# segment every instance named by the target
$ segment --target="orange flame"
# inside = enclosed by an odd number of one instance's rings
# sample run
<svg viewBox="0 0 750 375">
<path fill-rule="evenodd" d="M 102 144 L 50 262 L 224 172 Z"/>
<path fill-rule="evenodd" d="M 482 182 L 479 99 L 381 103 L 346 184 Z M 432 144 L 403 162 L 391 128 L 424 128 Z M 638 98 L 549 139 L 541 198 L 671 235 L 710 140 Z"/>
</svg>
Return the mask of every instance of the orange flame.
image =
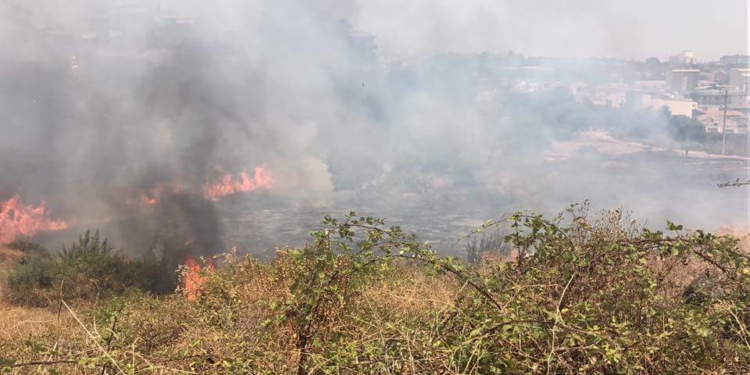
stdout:
<svg viewBox="0 0 750 375">
<path fill-rule="evenodd" d="M 151 196 L 145 193 L 141 193 L 140 200 L 141 204 L 149 206 L 156 204 L 158 202 L 160 195 L 161 197 L 162 190 L 158 188 L 157 188 L 153 190 L 152 189 Z"/>
<path fill-rule="evenodd" d="M 131 206 L 134 205 L 139 204 L 143 206 L 152 206 L 159 202 L 163 192 L 163 189 L 158 186 L 149 192 L 141 192 L 140 196 L 137 200 L 133 199 L 126 199 L 126 204 Z"/>
<path fill-rule="evenodd" d="M 143 206 L 151 206 L 155 205 L 160 202 L 165 195 L 165 189 L 161 184 L 157 184 L 154 188 L 148 191 L 141 192 L 138 200 L 130 199 L 126 200 L 126 204 L 130 205 L 134 205 L 138 203 Z M 167 189 L 166 191 L 172 194 L 176 194 L 186 189 L 184 185 L 175 182 L 171 184 L 171 189 Z"/>
<path fill-rule="evenodd" d="M 10 199 L 0 203 L 0 243 L 8 243 L 14 241 L 19 237 L 29 237 L 41 232 L 51 232 L 63 230 L 68 228 L 68 224 L 63 221 L 49 219 L 45 209 L 45 203 L 43 202 L 38 206 L 29 206 L 25 205 L 20 201 L 20 197 L 17 195 Z"/>
<path fill-rule="evenodd" d="M 188 256 L 185 263 L 186 270 L 184 276 L 183 282 L 184 286 L 184 291 L 189 301 L 193 301 L 197 300 L 201 293 L 201 288 L 207 279 L 199 273 L 202 268 L 192 256 Z M 208 259 L 206 268 L 210 270 L 214 270 L 213 263 Z"/>
<path fill-rule="evenodd" d="M 240 179 L 236 180 L 231 174 L 227 173 L 222 176 L 220 183 L 212 184 L 206 183 L 204 186 L 204 195 L 207 199 L 215 201 L 222 197 L 232 195 L 243 192 L 248 192 L 263 188 L 267 189 L 272 187 L 273 183 L 271 172 L 266 167 L 260 166 L 255 167 L 255 174 L 253 178 L 246 172 L 240 173 Z"/>
<path fill-rule="evenodd" d="M 273 181 L 270 170 L 264 166 L 259 166 L 255 168 L 255 173 L 252 177 L 246 172 L 240 173 L 239 178 L 235 179 L 230 173 L 222 173 L 223 169 L 220 165 L 216 167 L 222 174 L 219 183 L 214 183 L 206 182 L 203 186 L 203 194 L 205 199 L 217 201 L 222 197 L 237 194 L 243 192 L 248 192 L 263 188 L 267 189 L 272 187 Z M 170 189 L 164 189 L 161 184 L 157 184 L 153 189 L 146 191 L 142 191 L 138 199 L 128 199 L 124 202 L 128 205 L 152 206 L 159 203 L 165 195 L 170 193 L 175 194 L 185 190 L 191 190 L 189 186 L 175 182 L 173 182 Z"/>
</svg>

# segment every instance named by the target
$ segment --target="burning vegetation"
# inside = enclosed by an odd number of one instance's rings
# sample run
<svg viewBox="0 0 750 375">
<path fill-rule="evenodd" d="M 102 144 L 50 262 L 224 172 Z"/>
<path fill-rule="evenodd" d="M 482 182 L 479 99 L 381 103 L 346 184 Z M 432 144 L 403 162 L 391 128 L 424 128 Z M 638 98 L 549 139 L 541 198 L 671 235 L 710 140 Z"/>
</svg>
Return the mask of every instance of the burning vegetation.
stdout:
<svg viewBox="0 0 750 375">
<path fill-rule="evenodd" d="M 253 177 L 246 172 L 241 172 L 238 179 L 228 173 L 223 173 L 220 182 L 212 184 L 208 183 L 204 184 L 204 195 L 207 199 L 214 200 L 218 200 L 223 197 L 246 192 L 251 192 L 257 189 L 270 189 L 273 183 L 272 176 L 268 167 L 260 166 L 255 168 Z"/>
<path fill-rule="evenodd" d="M 201 294 L 201 287 L 206 283 L 206 277 L 201 274 L 202 272 L 213 271 L 215 268 L 212 260 L 205 261 L 205 265 L 203 268 L 194 257 L 188 256 L 184 263 L 184 268 L 182 277 L 183 291 L 189 301 L 197 301 Z"/>
<path fill-rule="evenodd" d="M 45 203 L 43 202 L 37 206 L 29 205 L 24 204 L 18 195 L 17 195 L 5 201 L 0 201 L 0 244 L 4 244 L 12 242 L 20 238 L 26 238 L 33 237 L 39 233 L 60 231 L 68 228 L 68 224 L 64 221 L 51 219 L 48 213 L 45 209 Z"/>
<path fill-rule="evenodd" d="M 324 217 L 325 228 L 312 233 L 312 241 L 303 247 L 278 251 L 274 260 L 267 263 L 234 253 L 218 256 L 216 265 L 191 256 L 184 258 L 182 291 L 155 297 L 152 291 L 152 262 L 133 262 L 117 257 L 107 243 L 88 233 L 56 258 L 39 258 L 27 249 L 23 264 L 11 274 L 10 295 L 17 306 L 31 302 L 56 308 L 67 307 L 54 325 L 42 326 L 34 337 L 0 336 L 0 356 L 11 371 L 41 369 L 63 373 L 100 374 L 131 367 L 141 373 L 385 374 L 389 373 L 442 374 L 533 373 L 747 373 L 750 368 L 750 299 L 750 249 L 733 237 L 687 231 L 671 222 L 664 232 L 652 232 L 624 219 L 620 210 L 591 214 L 585 206 L 575 206 L 551 220 L 533 213 L 517 212 L 504 221 L 488 222 L 479 229 L 504 232 L 478 245 L 485 250 L 473 266 L 449 257 L 442 257 L 397 226 L 388 228 L 384 220 L 350 214 L 341 219 Z M 189 241 L 182 244 L 189 253 L 196 243 Z M 510 248 L 521 256 L 507 256 Z"/>
<path fill-rule="evenodd" d="M 23 204 L 20 196 L 16 195 L 5 201 L 0 201 L 0 244 L 6 244 L 21 239 L 32 239 L 38 234 L 65 230 L 69 228 L 70 221 L 51 219 L 44 202 L 36 206 Z M 270 189 L 274 186 L 270 169 L 266 166 L 257 166 L 252 176 L 246 172 L 242 171 L 237 179 L 230 173 L 225 173 L 220 165 L 217 169 L 221 173 L 218 182 L 206 182 L 202 188 L 202 198 L 208 201 L 217 201 L 226 197 L 238 194 L 251 192 L 261 189 Z M 138 199 L 127 199 L 124 204 L 131 206 L 139 205 L 144 207 L 155 206 L 161 203 L 168 196 L 175 196 L 186 192 L 190 192 L 193 188 L 185 184 L 172 182 L 167 189 L 161 183 L 146 192 L 141 192 Z"/>
<path fill-rule="evenodd" d="M 618 210 L 590 216 L 587 207 L 575 206 L 553 218 L 521 211 L 500 222 L 486 222 L 465 245 L 468 263 L 455 257 L 457 230 L 498 214 L 526 207 L 548 214 L 573 201 L 593 199 L 599 207 L 632 207 L 651 224 L 677 218 L 695 228 L 747 222 L 747 193 L 737 190 L 715 192 L 715 183 L 747 177 L 748 134 L 709 134 L 700 122 L 668 111 L 638 110 L 625 100 L 663 102 L 635 85 L 667 80 L 668 63 L 526 56 L 513 52 L 429 53 L 443 43 L 471 51 L 483 43 L 457 43 L 452 12 L 486 32 L 504 30 L 507 38 L 485 38 L 494 48 L 531 41 L 530 51 L 541 51 L 541 38 L 569 35 L 568 23 L 603 42 L 556 41 L 567 57 L 579 55 L 577 48 L 619 43 L 632 33 L 590 32 L 590 26 L 628 22 L 568 22 L 583 15 L 614 14 L 604 2 L 548 2 L 546 15 L 541 4 L 481 7 L 477 23 L 445 3 L 422 13 L 419 5 L 400 13 L 420 15 L 407 44 L 421 44 L 411 59 L 382 53 L 388 41 L 356 29 L 383 13 L 368 11 L 375 1 L 241 0 L 160 2 L 75 0 L 71 2 L 0 0 L 0 170 L 0 346 L 0 373 L 149 374 L 575 374 L 750 373 L 750 238 L 686 230 L 670 222 L 663 232 L 637 226 Z M 318 212 L 339 212 L 336 207 L 360 207 L 424 233 L 423 243 L 397 225 L 369 216 L 324 217 L 323 226 L 312 224 Z M 701 74 L 721 87 L 736 77 L 717 64 Z M 11 319 L 5 310 L 45 311 L 44 319 Z M 666 90 L 672 104 L 691 112 L 689 102 Z M 83 232 L 77 241 L 50 241 L 48 237 L 74 235 Z M 400 18 L 384 17 L 390 35 Z M 527 26 L 537 18 L 546 22 L 538 31 Z M 737 155 L 711 155 L 719 147 Z M 237 245 L 244 254 L 221 254 Z"/>
<path fill-rule="evenodd" d="M 203 195 L 206 200 L 217 201 L 224 197 L 242 193 L 246 193 L 261 189 L 271 189 L 273 186 L 272 174 L 269 167 L 265 166 L 257 166 L 252 176 L 246 171 L 239 173 L 239 178 L 235 178 L 232 174 L 225 172 L 223 166 L 217 166 L 220 176 L 217 182 L 206 182 L 203 186 Z M 165 194 L 165 189 L 162 184 L 158 184 L 147 192 L 141 192 L 139 200 L 140 204 L 144 206 L 152 206 L 158 203 Z M 171 182 L 171 188 L 166 190 L 169 194 L 177 194 L 184 191 L 190 191 L 192 187 L 183 183 Z M 127 204 L 132 205 L 136 200 L 128 200 Z"/>
</svg>

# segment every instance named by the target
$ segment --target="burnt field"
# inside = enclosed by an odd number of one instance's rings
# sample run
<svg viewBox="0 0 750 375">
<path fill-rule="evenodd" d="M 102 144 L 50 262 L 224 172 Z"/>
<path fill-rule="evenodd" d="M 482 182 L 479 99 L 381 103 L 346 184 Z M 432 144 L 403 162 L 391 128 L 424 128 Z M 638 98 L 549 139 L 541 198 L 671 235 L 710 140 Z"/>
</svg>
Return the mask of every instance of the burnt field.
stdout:
<svg viewBox="0 0 750 375">
<path fill-rule="evenodd" d="M 477 207 L 468 207 L 448 212 L 427 204 L 420 207 L 373 207 L 349 205 L 293 206 L 276 201 L 270 196 L 238 197 L 215 204 L 219 225 L 216 229 L 219 240 L 218 248 L 208 251 L 196 248 L 179 223 L 172 227 L 167 222 L 164 227 L 151 232 L 152 236 L 130 237 L 122 230 L 140 221 L 149 220 L 150 210 L 144 210 L 138 215 L 118 220 L 104 221 L 86 226 L 72 226 L 64 231 L 43 234 L 30 240 L 36 240 L 55 250 L 63 243 L 72 242 L 78 234 L 88 229 L 99 230 L 102 236 L 109 238 L 115 247 L 126 253 L 137 254 L 152 248 L 158 253 L 164 251 L 165 240 L 180 234 L 184 240 L 182 245 L 172 239 L 165 241 L 185 246 L 185 251 L 192 251 L 204 255 L 228 251 L 235 247 L 240 253 L 248 253 L 265 260 L 272 258 L 276 248 L 300 247 L 311 239 L 309 233 L 322 227 L 321 220 L 326 215 L 341 216 L 353 210 L 362 215 L 380 215 L 386 218 L 389 225 L 399 225 L 409 232 L 417 233 L 421 241 L 429 241 L 432 246 L 442 253 L 461 253 L 463 248 L 455 242 L 458 238 L 469 233 L 491 216 L 488 210 Z M 118 244 L 125 242 L 129 245 L 125 247 Z"/>
<path fill-rule="evenodd" d="M 748 194 L 742 189 L 718 189 L 717 184 L 745 177 L 749 171 L 745 160 L 728 160 L 705 158 L 688 158 L 664 152 L 642 152 L 620 155 L 606 155 L 594 149 L 583 148 L 566 159 L 545 162 L 522 180 L 494 186 L 489 182 L 482 186 L 459 186 L 428 188 L 420 192 L 395 192 L 371 189 L 357 196 L 344 192 L 335 193 L 330 203 L 318 204 L 293 202 L 273 190 L 238 194 L 216 202 L 204 202 L 194 211 L 162 213 L 160 205 L 145 207 L 122 218 L 73 224 L 65 231 L 44 234 L 36 239 L 53 249 L 73 240 L 86 229 L 97 229 L 123 252 L 136 255 L 151 249 L 158 253 L 210 255 L 234 249 L 264 259 L 272 258 L 276 248 L 298 247 L 310 240 L 309 232 L 322 228 L 321 220 L 325 215 L 342 216 L 349 212 L 386 218 L 387 225 L 398 225 L 413 233 L 444 255 L 464 255 L 464 244 L 456 241 L 489 219 L 498 219 L 517 210 L 530 210 L 551 215 L 563 210 L 567 205 L 588 200 L 595 209 L 622 209 L 643 225 L 660 228 L 669 220 L 678 221 L 690 228 L 714 230 L 723 227 L 748 227 Z M 212 217 L 201 217 L 201 210 Z"/>
</svg>

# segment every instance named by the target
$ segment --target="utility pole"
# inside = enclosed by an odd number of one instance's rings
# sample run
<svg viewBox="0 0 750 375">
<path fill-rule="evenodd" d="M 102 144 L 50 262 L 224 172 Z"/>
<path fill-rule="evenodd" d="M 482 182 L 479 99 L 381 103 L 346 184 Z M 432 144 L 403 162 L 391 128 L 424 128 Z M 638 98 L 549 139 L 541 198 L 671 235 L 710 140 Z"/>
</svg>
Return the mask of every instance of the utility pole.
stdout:
<svg viewBox="0 0 750 375">
<path fill-rule="evenodd" d="M 724 103 L 723 123 L 722 128 L 722 133 L 723 137 L 722 142 L 722 155 L 725 155 L 726 139 L 726 126 L 727 108 L 728 90 L 725 90 Z"/>
</svg>

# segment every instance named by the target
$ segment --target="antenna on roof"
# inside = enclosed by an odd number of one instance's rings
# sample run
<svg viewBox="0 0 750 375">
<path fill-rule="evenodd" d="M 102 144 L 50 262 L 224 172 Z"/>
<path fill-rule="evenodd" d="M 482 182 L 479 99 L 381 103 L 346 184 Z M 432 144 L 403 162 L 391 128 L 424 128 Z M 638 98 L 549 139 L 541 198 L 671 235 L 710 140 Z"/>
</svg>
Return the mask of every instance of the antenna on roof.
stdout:
<svg viewBox="0 0 750 375">
<path fill-rule="evenodd" d="M 722 128 L 722 155 L 725 155 L 726 139 L 726 126 L 727 108 L 728 90 L 725 90 L 724 101 L 723 123 Z"/>
</svg>

